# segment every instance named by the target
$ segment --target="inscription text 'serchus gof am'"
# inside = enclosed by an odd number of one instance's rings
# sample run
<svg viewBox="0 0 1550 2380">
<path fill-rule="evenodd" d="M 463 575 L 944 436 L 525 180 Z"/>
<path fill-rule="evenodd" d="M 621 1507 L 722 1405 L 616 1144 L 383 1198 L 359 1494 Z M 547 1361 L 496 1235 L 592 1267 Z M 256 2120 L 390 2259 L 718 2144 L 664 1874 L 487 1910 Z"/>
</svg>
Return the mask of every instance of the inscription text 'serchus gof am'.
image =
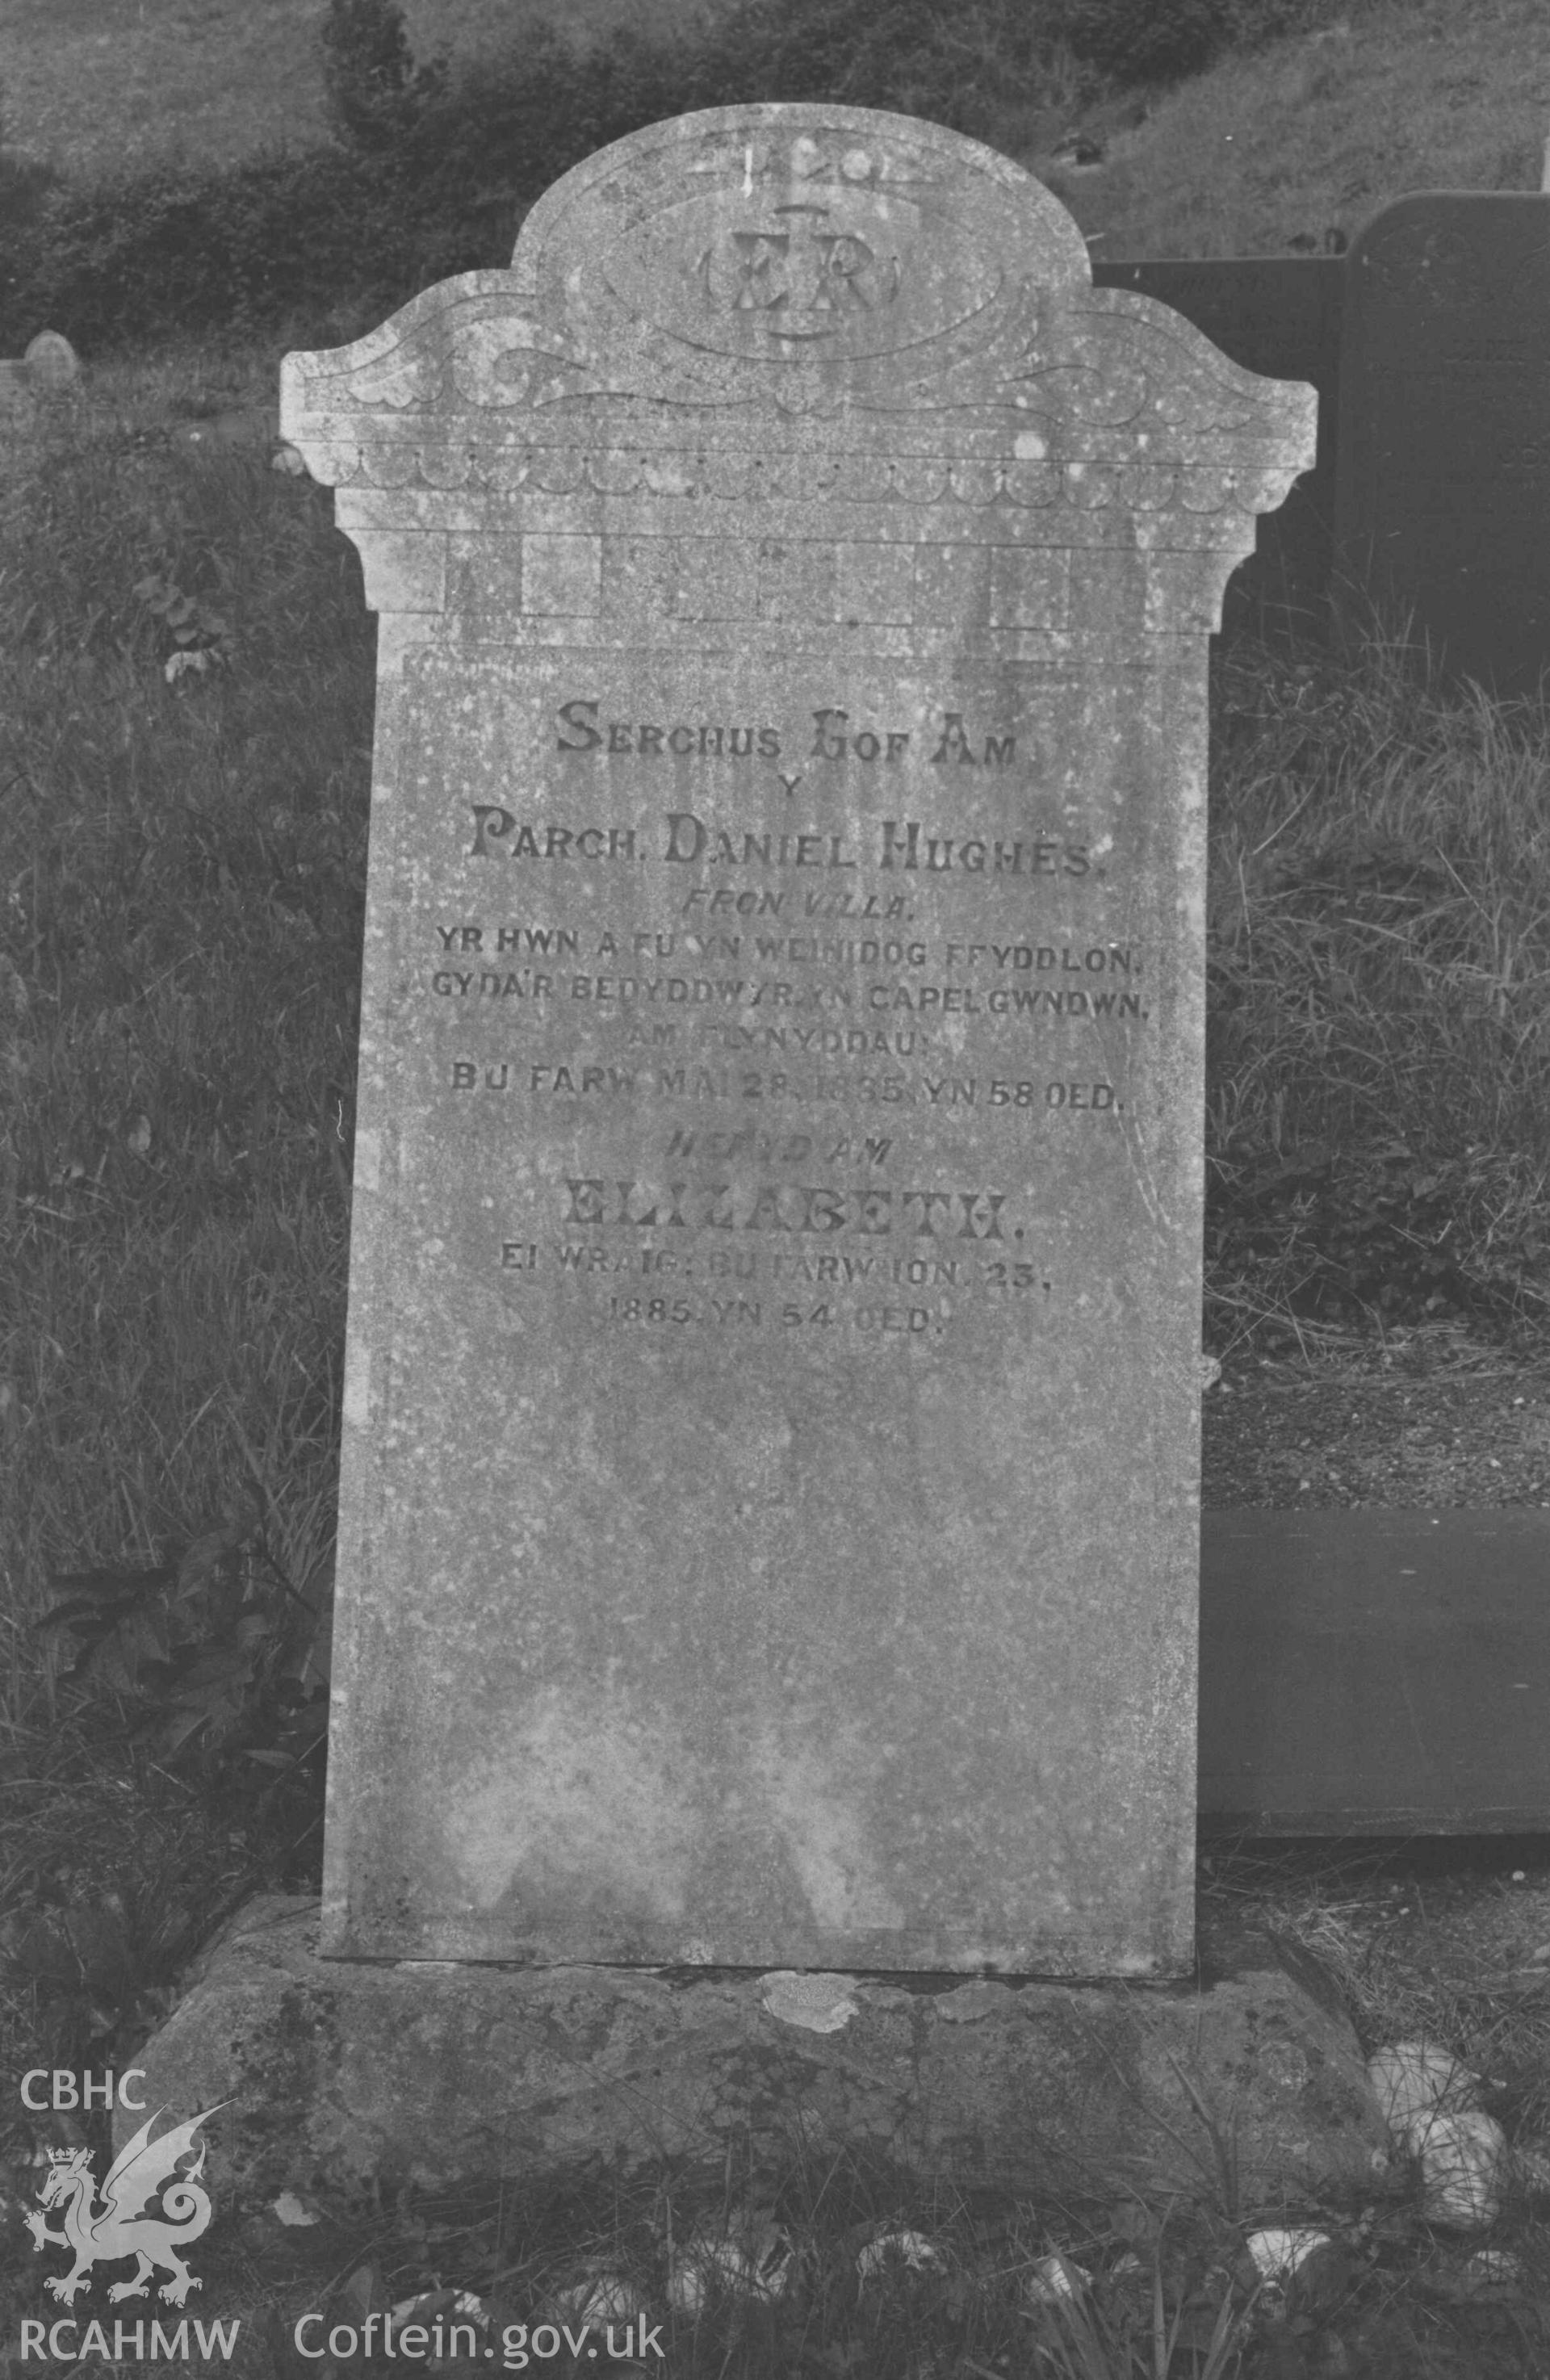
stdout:
<svg viewBox="0 0 1550 2380">
<path fill-rule="evenodd" d="M 1091 285 L 1081 235 L 1044 188 L 979 145 L 909 119 L 819 106 L 759 106 L 695 115 L 633 136 L 567 175 L 528 216 L 513 263 L 432 288 L 355 346 L 286 359 L 283 428 L 335 497 L 380 620 L 378 717 L 363 990 L 325 1942 L 344 1956 L 1167 1974 L 1190 1959 L 1193 1797 L 1206 646 L 1229 573 L 1312 453 L 1313 392 L 1246 375 L 1163 307 Z"/>
</svg>

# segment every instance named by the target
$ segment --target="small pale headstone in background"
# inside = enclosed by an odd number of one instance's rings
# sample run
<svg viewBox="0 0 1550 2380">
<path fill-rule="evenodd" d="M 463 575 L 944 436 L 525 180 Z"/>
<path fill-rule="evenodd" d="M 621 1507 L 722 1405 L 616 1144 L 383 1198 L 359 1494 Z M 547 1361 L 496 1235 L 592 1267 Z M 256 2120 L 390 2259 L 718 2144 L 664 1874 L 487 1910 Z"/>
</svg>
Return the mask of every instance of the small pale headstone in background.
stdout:
<svg viewBox="0 0 1550 2380">
<path fill-rule="evenodd" d="M 30 419 L 41 400 L 60 395 L 79 382 L 80 363 L 70 343 L 60 334 L 45 330 L 32 338 L 21 358 L 0 359 L 0 414 Z"/>
<path fill-rule="evenodd" d="M 367 1958 L 1159 1975 L 1185 1971 L 1193 1945 L 1207 646 L 1229 574 L 1314 451 L 1314 392 L 1238 370 L 1175 313 L 1131 292 L 1094 291 L 1079 230 L 1042 185 L 978 144 L 909 118 L 807 104 L 732 108 L 651 127 L 575 168 L 528 215 L 512 267 L 443 284 L 354 346 L 285 359 L 281 431 L 335 497 L 381 621 L 346 1378 L 324 1947 Z"/>
<path fill-rule="evenodd" d="M 41 391 L 53 392 L 69 386 L 80 377 L 80 368 L 78 357 L 70 342 L 61 334 L 46 330 L 38 334 L 29 344 L 23 359 L 34 386 Z"/>
</svg>

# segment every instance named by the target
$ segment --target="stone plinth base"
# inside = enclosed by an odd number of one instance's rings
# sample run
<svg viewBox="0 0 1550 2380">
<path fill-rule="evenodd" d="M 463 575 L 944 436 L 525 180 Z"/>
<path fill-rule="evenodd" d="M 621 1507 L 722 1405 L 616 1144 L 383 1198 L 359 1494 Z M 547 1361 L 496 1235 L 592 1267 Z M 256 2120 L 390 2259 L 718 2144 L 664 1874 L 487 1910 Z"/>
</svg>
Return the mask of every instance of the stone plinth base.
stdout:
<svg viewBox="0 0 1550 2380">
<path fill-rule="evenodd" d="M 729 2140 L 846 2146 L 961 2183 L 1107 2197 L 1130 2190 L 1222 2202 L 1225 2158 L 1236 2158 L 1240 2211 L 1258 2214 L 1374 2187 L 1386 2168 L 1386 2135 L 1350 2024 L 1317 1971 L 1294 1974 L 1265 1936 L 1205 1937 L 1199 1987 L 712 1973 L 429 1964 L 362 1965 L 319 1960 L 315 1902 L 257 1900 L 233 1921 L 200 1963 L 182 2002 L 134 2062 L 146 2070 L 143 2098 L 180 2119 L 213 2107 L 206 2179 L 223 2211 L 295 2189 L 325 2200 L 377 2184 L 440 2189 L 468 2182 L 574 2177 L 600 2162 L 630 2170 L 667 2157 L 721 2161 Z M 120 2141 L 143 2119 L 119 2113 Z"/>
</svg>

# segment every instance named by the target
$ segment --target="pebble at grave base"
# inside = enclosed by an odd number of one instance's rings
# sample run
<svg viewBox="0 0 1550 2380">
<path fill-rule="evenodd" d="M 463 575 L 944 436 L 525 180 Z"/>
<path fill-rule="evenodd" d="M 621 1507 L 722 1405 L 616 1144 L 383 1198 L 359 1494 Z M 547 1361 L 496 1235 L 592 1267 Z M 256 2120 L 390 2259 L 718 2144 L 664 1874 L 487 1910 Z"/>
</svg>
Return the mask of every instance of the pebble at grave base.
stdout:
<svg viewBox="0 0 1550 2380">
<path fill-rule="evenodd" d="M 1192 1960 L 1206 650 L 1228 575 L 1313 452 L 1314 392 L 1245 374 L 1167 309 L 1091 285 L 1081 236 L 1044 188 L 976 143 L 910 119 L 808 104 L 721 110 L 648 128 L 578 166 L 527 217 L 513 264 L 432 288 L 354 347 L 286 358 L 281 432 L 335 496 L 380 619 L 378 720 L 364 972 L 324 1949 L 340 1957 L 1169 1977 Z"/>
</svg>

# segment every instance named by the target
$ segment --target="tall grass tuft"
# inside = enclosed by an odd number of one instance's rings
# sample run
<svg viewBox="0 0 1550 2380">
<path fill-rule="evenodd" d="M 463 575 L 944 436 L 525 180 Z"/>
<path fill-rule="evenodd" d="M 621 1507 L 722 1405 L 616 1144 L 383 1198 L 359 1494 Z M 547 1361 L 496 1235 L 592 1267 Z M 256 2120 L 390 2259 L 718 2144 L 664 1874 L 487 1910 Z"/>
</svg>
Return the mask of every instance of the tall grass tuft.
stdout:
<svg viewBox="0 0 1550 2380">
<path fill-rule="evenodd" d="M 1267 1305 L 1301 1293 L 1303 1309 L 1412 1316 L 1477 1301 L 1498 1311 L 1540 1310 L 1545 1287 L 1544 1182 L 1550 1164 L 1550 742 L 1541 704 L 1498 705 L 1479 689 L 1430 682 L 1402 638 L 1375 638 L 1350 660 L 1229 653 L 1217 667 L 1209 900 L 1208 1137 L 1219 1257 L 1276 1258 L 1259 1268 Z"/>
<path fill-rule="evenodd" d="M 32 477 L 7 489 L 0 593 L 0 1010 L 5 1028 L 0 1209 L 9 1250 L 0 1328 L 0 1415 L 8 1468 L 0 1544 L 0 1607 L 11 1633 L 7 1718 L 14 1729 L 82 1726 L 118 1760 L 168 1747 L 141 1728 L 152 1677 L 188 1695 L 191 1639 L 222 1624 L 235 1645 L 261 1611 L 322 1607 L 332 1532 L 347 1220 L 347 1169 L 371 701 L 371 634 L 353 552 L 333 534 L 322 492 L 269 468 L 267 448 L 207 455 L 169 436 L 165 368 L 107 375 Z M 134 1604 L 136 1633 L 69 1682 L 58 1675 L 72 1648 L 58 1633 L 38 1633 L 53 1574 L 63 1572 L 110 1610 Z M 218 1694 L 176 1737 L 187 1758 L 245 1748 Z M 233 1771 L 242 1809 L 257 1805 L 267 1778 L 255 1765 Z"/>
</svg>

